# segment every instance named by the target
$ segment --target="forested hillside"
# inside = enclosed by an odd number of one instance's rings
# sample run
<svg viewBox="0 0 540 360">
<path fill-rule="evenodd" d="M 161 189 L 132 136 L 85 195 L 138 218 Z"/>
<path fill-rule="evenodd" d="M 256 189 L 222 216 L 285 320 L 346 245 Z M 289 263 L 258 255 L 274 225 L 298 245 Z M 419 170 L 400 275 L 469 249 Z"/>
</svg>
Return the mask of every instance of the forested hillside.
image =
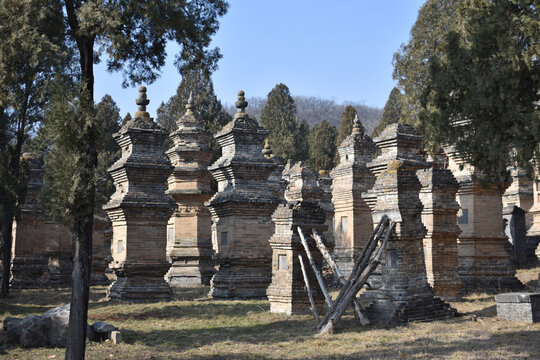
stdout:
<svg viewBox="0 0 540 360">
<path fill-rule="evenodd" d="M 326 120 L 331 124 L 339 128 L 339 126 L 343 112 L 347 105 L 351 105 L 358 111 L 358 115 L 369 135 L 379 122 L 382 114 L 382 109 L 368 106 L 355 102 L 346 102 L 339 104 L 333 100 L 323 99 L 311 96 L 292 96 L 295 102 L 297 108 L 298 120 L 306 120 L 311 127 Z M 247 99 L 249 105 L 246 111 L 251 115 L 260 120 L 261 111 L 266 102 L 266 98 L 260 97 L 252 97 Z M 225 109 L 231 114 L 237 111 L 233 104 L 225 104 Z"/>
</svg>

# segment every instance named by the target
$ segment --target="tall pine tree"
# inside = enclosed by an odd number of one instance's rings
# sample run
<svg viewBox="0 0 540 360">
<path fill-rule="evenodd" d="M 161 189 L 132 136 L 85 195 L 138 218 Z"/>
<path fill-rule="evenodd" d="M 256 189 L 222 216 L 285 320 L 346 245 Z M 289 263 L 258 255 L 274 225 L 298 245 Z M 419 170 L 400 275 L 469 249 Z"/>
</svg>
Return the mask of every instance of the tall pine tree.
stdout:
<svg viewBox="0 0 540 360">
<path fill-rule="evenodd" d="M 203 69 L 199 68 L 187 71 L 182 77 L 182 80 L 175 95 L 170 98 L 167 103 L 162 103 L 157 111 L 157 122 L 165 129 L 170 132 L 177 129 L 176 121 L 185 114 L 186 109 L 185 107 L 191 93 L 193 97 L 194 106 L 193 108 L 195 116 L 202 124 L 203 129 L 213 135 L 232 119 L 231 115 L 226 112 L 220 101 L 215 94 L 210 72 L 208 69 Z M 219 144 L 212 138 L 209 144 L 214 153 L 214 158 L 217 158 L 220 152 Z M 170 143 L 163 145 L 169 147 Z"/>
<path fill-rule="evenodd" d="M 336 150 L 336 141 L 338 133 L 337 128 L 325 120 L 324 120 L 312 128 L 309 135 L 309 149 L 310 161 L 313 167 L 317 170 L 331 170 L 334 165 L 334 161 Z"/>
<path fill-rule="evenodd" d="M 538 164 L 540 152 L 540 110 L 538 105 L 540 101 L 540 30 L 539 1 L 508 0 L 504 1 L 472 0 L 460 4 L 459 30 L 450 31 L 442 41 L 440 54 L 433 54 L 428 61 L 429 81 L 423 84 L 420 118 L 422 129 L 434 152 L 439 144 L 451 144 L 467 162 L 475 167 L 480 178 L 491 182 L 498 181 L 502 175 L 507 175 L 508 166 L 521 166 L 528 167 L 532 164 Z"/>
<path fill-rule="evenodd" d="M 372 133 L 372 137 L 378 136 L 388 125 L 399 122 L 401 118 L 402 108 L 402 96 L 399 90 L 395 86 L 391 92 L 387 101 L 385 105 L 381 119 L 379 123 Z"/>
<path fill-rule="evenodd" d="M 339 128 L 338 135 L 336 141 L 336 145 L 338 148 L 345 138 L 350 135 L 353 127 L 353 123 L 354 119 L 358 112 L 353 106 L 349 105 L 343 111 Z M 339 155 L 336 150 L 336 152 L 334 161 L 335 165 L 339 165 Z"/>
<path fill-rule="evenodd" d="M 459 4 L 465 0 L 427 0 L 419 11 L 417 19 L 411 30 L 408 44 L 402 44 L 400 48 L 394 55 L 393 63 L 394 67 L 393 77 L 398 83 L 398 87 L 403 94 L 402 122 L 413 125 L 418 128 L 419 122 L 418 115 L 421 109 L 421 102 L 422 93 L 430 78 L 427 63 L 428 59 L 434 55 L 442 56 L 445 36 L 452 30 L 459 30 Z"/>
<path fill-rule="evenodd" d="M 306 159 L 307 151 L 306 153 L 307 146 L 305 133 L 308 126 L 306 122 L 299 123 L 295 103 L 286 84 L 279 83 L 268 94 L 267 101 L 261 113 L 260 120 L 263 127 L 270 131 L 269 136 L 269 141 L 275 156 L 284 164 L 289 158 L 294 162 Z"/>
</svg>

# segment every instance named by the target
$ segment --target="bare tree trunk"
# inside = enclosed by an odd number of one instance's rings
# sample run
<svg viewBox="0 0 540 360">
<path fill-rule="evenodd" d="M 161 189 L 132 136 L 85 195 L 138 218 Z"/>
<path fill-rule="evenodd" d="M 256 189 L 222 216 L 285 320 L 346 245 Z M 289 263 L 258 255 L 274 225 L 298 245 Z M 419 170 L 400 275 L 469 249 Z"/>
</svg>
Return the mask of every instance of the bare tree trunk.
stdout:
<svg viewBox="0 0 540 360">
<path fill-rule="evenodd" d="M 93 215 L 92 217 L 86 217 L 82 223 L 76 225 L 75 229 L 73 229 L 71 235 L 75 242 L 75 251 L 72 277 L 73 283 L 69 322 L 69 332 L 67 340 L 66 355 L 66 359 L 74 360 L 79 359 L 84 359 L 87 324 L 87 317 L 89 297 L 90 271 L 92 239 Z"/>
<path fill-rule="evenodd" d="M 1 230 L 3 234 L 3 253 L 2 262 L 3 266 L 2 283 L 1 294 L 2 298 L 8 297 L 9 290 L 11 262 L 12 234 L 13 218 L 6 214 L 2 225 Z"/>
<path fill-rule="evenodd" d="M 8 195 L 7 199 L 3 199 L 4 203 L 4 216 L 3 223 L 0 229 L 2 232 L 4 242 L 3 247 L 3 260 L 2 258 L 3 268 L 1 294 L 2 298 L 8 297 L 11 273 L 12 251 L 12 244 L 13 238 L 12 234 L 13 226 L 13 222 L 18 212 L 18 204 L 24 196 L 20 196 L 22 191 L 20 188 L 23 181 L 21 171 L 21 158 L 22 148 L 25 136 L 25 129 L 27 121 L 27 106 L 29 98 L 28 89 L 27 91 L 24 106 L 18 119 L 15 148 L 13 153 L 8 158 L 6 169 L 7 174 L 6 179 L 11 178 L 12 195 Z M 26 84 L 27 88 L 32 85 Z"/>
</svg>

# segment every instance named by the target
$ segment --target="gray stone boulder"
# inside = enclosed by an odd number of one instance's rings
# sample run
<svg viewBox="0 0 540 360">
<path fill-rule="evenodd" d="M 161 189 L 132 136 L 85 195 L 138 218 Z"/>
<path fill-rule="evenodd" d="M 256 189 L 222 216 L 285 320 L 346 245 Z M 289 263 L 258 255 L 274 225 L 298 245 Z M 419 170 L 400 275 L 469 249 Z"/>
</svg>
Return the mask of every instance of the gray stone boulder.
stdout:
<svg viewBox="0 0 540 360">
<path fill-rule="evenodd" d="M 48 335 L 51 323 L 50 324 L 50 319 L 42 316 L 31 315 L 24 318 L 20 323 L 20 343 L 21 347 L 26 348 L 30 348 L 47 346 L 49 342 L 49 338 Z"/>
<path fill-rule="evenodd" d="M 69 317 L 70 305 L 67 304 L 62 306 L 50 309 L 41 316 L 30 315 L 22 319 L 11 317 L 7 317 L 3 323 L 3 329 L 6 333 L 7 343 L 12 344 L 19 344 L 23 347 L 27 348 L 48 346 L 59 347 L 65 347 L 67 342 L 67 336 L 69 329 Z M 111 338 L 111 333 L 118 330 L 118 328 L 106 322 L 98 321 L 91 326 L 87 326 L 87 339 L 91 341 L 103 341 Z"/>
<path fill-rule="evenodd" d="M 114 331 L 118 331 L 118 328 L 106 322 L 100 321 L 98 321 L 91 325 L 93 336 L 91 339 L 93 341 L 104 341 L 111 338 L 111 333 Z"/>
<path fill-rule="evenodd" d="M 6 333 L 7 343 L 10 344 L 19 344 L 20 342 L 20 323 L 22 319 L 12 317 L 8 317 L 4 320 L 3 325 L 3 329 Z"/>
<path fill-rule="evenodd" d="M 50 326 L 48 335 L 49 341 L 49 345 L 55 347 L 65 347 L 66 343 L 67 335 L 69 327 L 69 321 L 70 303 L 62 306 L 51 309 L 44 313 L 42 317 L 50 319 Z"/>
</svg>

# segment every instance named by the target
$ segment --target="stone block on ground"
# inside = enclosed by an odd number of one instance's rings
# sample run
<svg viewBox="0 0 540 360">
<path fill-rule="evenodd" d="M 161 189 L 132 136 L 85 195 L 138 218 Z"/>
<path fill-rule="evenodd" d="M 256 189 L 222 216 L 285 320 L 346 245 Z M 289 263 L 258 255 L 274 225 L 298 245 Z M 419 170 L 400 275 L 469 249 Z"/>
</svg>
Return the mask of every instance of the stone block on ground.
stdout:
<svg viewBox="0 0 540 360">
<path fill-rule="evenodd" d="M 112 331 L 111 334 L 111 340 L 113 343 L 113 344 L 117 345 L 121 343 L 123 341 L 121 332 L 119 331 Z"/>
<path fill-rule="evenodd" d="M 517 293 L 508 293 L 495 295 L 495 299 L 497 304 L 497 315 L 499 319 L 514 321 L 522 321 L 531 323 L 540 322 L 540 293 L 527 293 L 519 292 Z"/>
<path fill-rule="evenodd" d="M 92 330 L 94 335 L 94 337 L 93 341 L 104 341 L 108 339 L 111 339 L 111 333 L 114 332 L 118 332 L 118 328 L 106 322 L 100 321 L 98 321 L 91 325 Z"/>
</svg>

